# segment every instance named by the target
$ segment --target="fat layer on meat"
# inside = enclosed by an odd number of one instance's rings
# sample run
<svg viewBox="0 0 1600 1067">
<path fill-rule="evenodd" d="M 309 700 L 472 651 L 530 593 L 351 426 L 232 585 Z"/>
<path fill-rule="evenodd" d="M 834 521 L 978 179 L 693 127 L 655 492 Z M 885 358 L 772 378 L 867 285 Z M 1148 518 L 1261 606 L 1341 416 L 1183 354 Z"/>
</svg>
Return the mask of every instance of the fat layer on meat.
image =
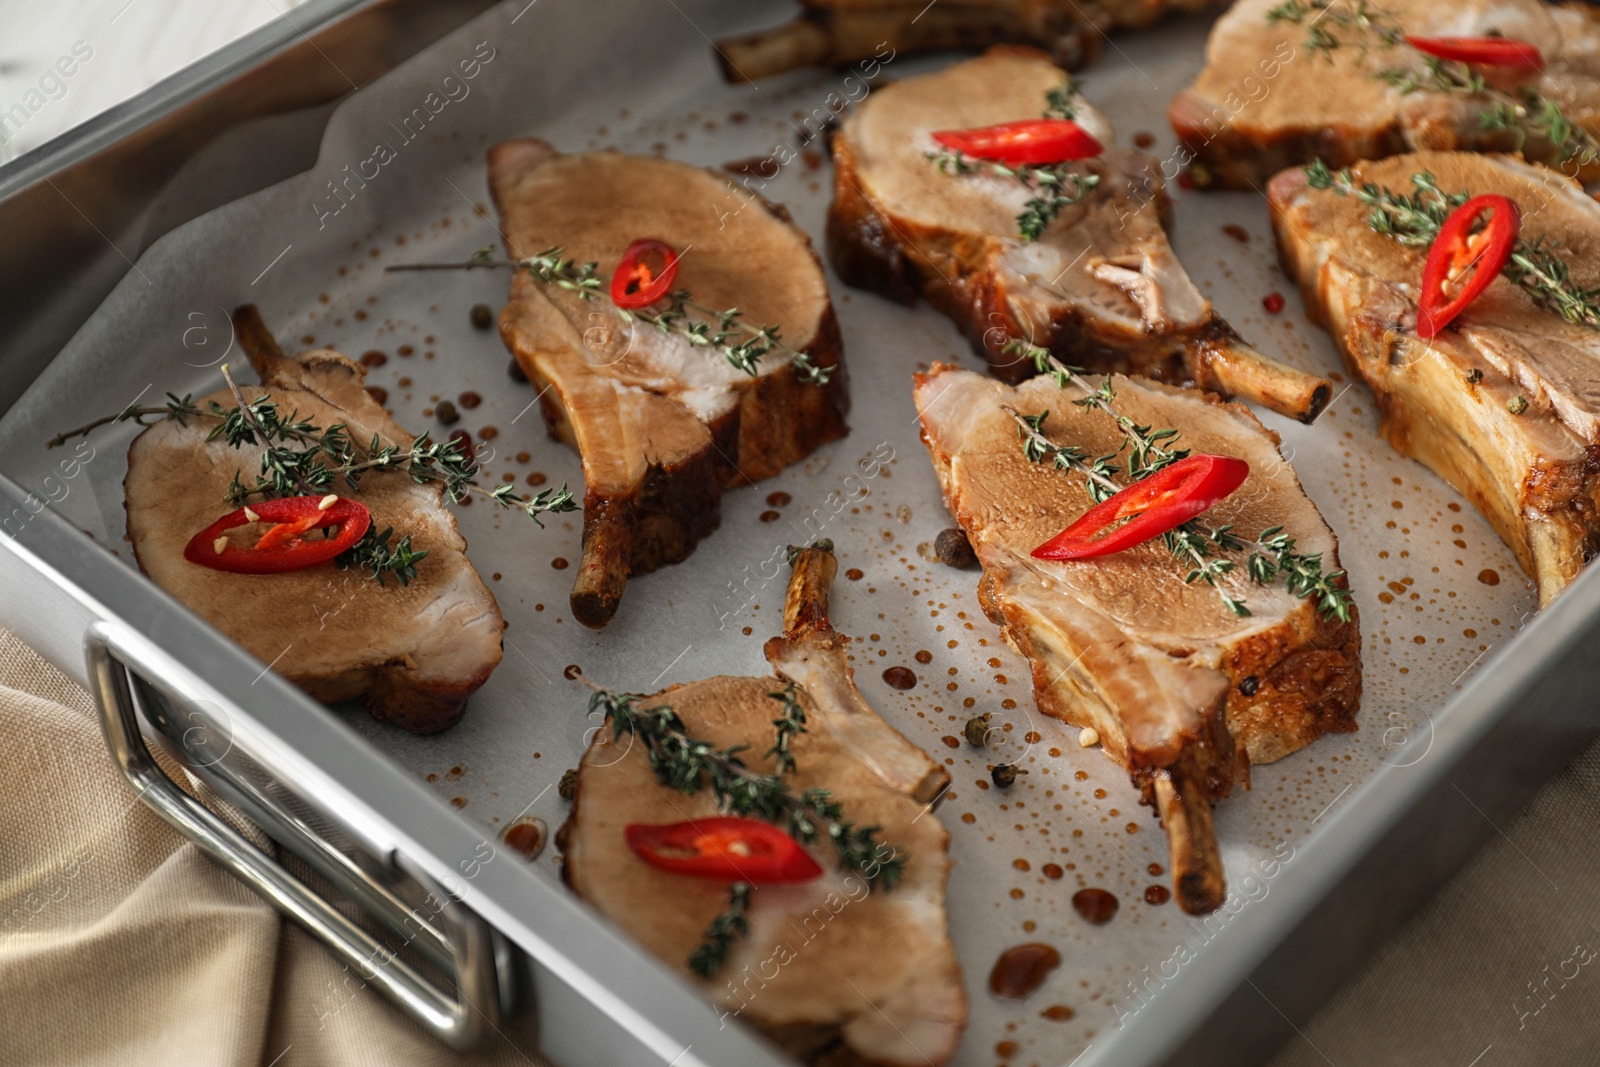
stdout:
<svg viewBox="0 0 1600 1067">
<path fill-rule="evenodd" d="M 827 386 L 803 383 L 780 350 L 762 358 L 755 378 L 733 367 L 717 352 L 639 322 L 624 323 L 603 294 L 585 302 L 518 269 L 500 323 L 501 335 L 534 386 L 551 433 L 581 453 L 585 481 L 583 557 L 571 596 L 575 618 L 596 629 L 607 624 L 617 608 L 628 576 L 680 561 L 719 524 L 723 489 L 768 478 L 845 432 L 846 388 L 839 333 L 821 268 L 806 237 L 780 209 L 749 196 L 725 175 L 670 161 L 605 152 L 563 155 L 541 140 L 514 140 L 489 152 L 490 182 L 509 254 L 520 259 L 559 245 L 565 258 L 597 263 L 601 278 L 609 278 L 630 242 L 644 235 L 683 251 L 676 283 L 707 309 L 739 309 L 750 327 L 776 326 L 784 342 L 833 372 Z"/>
<path fill-rule="evenodd" d="M 1305 421 L 1313 419 L 1329 396 L 1329 383 L 1254 352 L 1215 312 L 1177 260 L 1164 229 L 1170 212 L 1158 160 L 1115 144 L 1109 120 L 1080 97 L 1074 98 L 1075 121 L 1107 147 L 1101 155 L 1072 165 L 1100 183 L 1077 203 L 1064 208 L 1037 240 L 1023 241 L 1016 220 L 1033 194 L 1017 181 L 990 172 L 951 176 L 930 162 L 935 131 L 979 127 L 1041 116 L 1049 93 L 1065 84 L 1065 73 L 1033 49 L 995 48 L 984 56 L 880 88 L 860 104 L 834 137 L 835 187 L 826 229 L 829 257 L 843 280 L 907 303 L 922 297 L 955 321 L 998 376 L 1016 382 L 1035 373 L 1033 362 L 1005 346 L 1016 338 L 1048 348 L 1068 363 L 1162 378 L 1244 397 Z"/>
<path fill-rule="evenodd" d="M 917 378 L 915 395 L 922 431 L 951 513 L 966 532 L 983 569 L 979 601 L 1010 643 L 1030 660 L 1037 703 L 1045 713 L 1099 733 L 1107 755 L 1129 769 L 1146 802 L 1157 804 L 1171 838 L 1178 902 L 1193 913 L 1210 910 L 1223 898 L 1208 805 L 1247 780 L 1247 761 L 1264 764 L 1294 752 L 1325 732 L 1352 730 L 1361 687 L 1358 623 L 1324 619 L 1311 602 L 1291 596 L 1281 585 L 1253 586 L 1241 566 L 1220 580 L 1223 592 L 1248 602 L 1250 617 L 1233 616 L 1212 587 L 1184 582 L 1188 565 L 1174 558 L 1160 539 L 1112 555 L 1080 561 L 1039 561 L 1030 553 L 1093 506 L 1082 476 L 1027 461 L 1006 404 L 1025 416 L 1048 412 L 1046 434 L 1091 456 L 1117 452 L 1123 434 L 1103 412 L 1078 407 L 1046 377 L 1013 386 L 937 363 Z M 1206 521 L 1248 537 L 1280 525 L 1305 553 L 1321 553 L 1325 569 L 1338 568 L 1336 539 L 1278 451 L 1278 439 L 1240 405 L 1155 383 L 1113 376 L 1119 410 L 1140 425 L 1180 428 L 1182 448 L 1242 458 L 1252 469 L 1242 488 L 1207 512 Z M 1207 863 L 1217 864 L 1214 881 L 1203 877 Z"/>
<path fill-rule="evenodd" d="M 391 579 L 381 585 L 360 570 L 340 570 L 332 563 L 274 575 L 234 574 L 189 563 L 182 555 L 189 538 L 231 509 L 227 491 L 237 471 L 247 484 L 259 472 L 261 448 L 206 440 L 216 422 L 191 418 L 187 426 L 164 420 L 143 431 L 131 444 L 125 488 L 128 532 L 139 565 L 156 583 L 312 697 L 328 703 L 361 700 L 376 718 L 418 733 L 433 733 L 455 724 L 469 695 L 483 684 L 500 661 L 504 622 L 495 600 L 465 555 L 466 544 L 436 482 L 417 483 L 404 473 L 368 472 L 353 497 L 370 509 L 374 528 L 411 536 L 413 550 L 429 553 L 408 585 Z M 374 434 L 405 449 L 413 440 L 363 388 L 364 368 L 335 351 L 314 349 L 294 357 L 251 352 L 262 385 L 240 384 L 249 400 L 265 393 L 287 419 L 292 415 L 324 427 L 343 423 L 354 440 L 369 442 Z M 234 407 L 233 394 L 224 389 L 196 401 Z"/>
<path fill-rule="evenodd" d="M 856 691 L 845 657 L 850 638 L 830 630 L 825 600 L 836 566 L 829 550 L 802 549 L 789 587 L 784 634 L 767 642 L 767 655 L 778 677 L 714 677 L 638 698 L 639 709 L 670 705 L 691 733 L 719 747 L 749 745 L 741 757 L 759 773 L 772 773 L 769 749 L 780 705 L 774 696 L 791 683 L 806 714 L 807 731 L 792 740 L 796 769 L 784 779 L 793 791 L 827 788 L 856 824 L 880 826 L 878 837 L 907 861 L 903 880 L 892 889 L 871 889 L 857 873 L 839 871 L 829 844 L 812 849 L 827 873 L 813 883 L 754 886 L 749 936 L 739 940 L 714 979 L 691 977 L 724 1013 L 756 1027 L 804 1062 L 916 1067 L 947 1062 L 966 1024 L 967 998 L 944 916 L 949 835 L 928 806 L 950 782 L 945 770 L 881 719 Z M 655 955 L 683 971 L 709 924 L 728 904 L 727 884 L 655 871 L 626 846 L 622 832 L 629 823 L 672 823 L 719 814 L 708 790 L 687 796 L 659 784 L 640 746 L 601 730 L 580 763 L 573 809 L 562 835 L 568 885 Z"/>
<path fill-rule="evenodd" d="M 1522 151 L 1531 159 L 1553 162 L 1557 154 L 1549 140 L 1534 130 L 1522 138 L 1515 131 L 1493 128 L 1483 120 L 1490 103 L 1485 97 L 1426 89 L 1408 92 L 1380 76 L 1389 71 L 1418 74 L 1426 86 L 1425 56 L 1402 41 L 1387 45 L 1336 24 L 1332 13 L 1351 14 L 1364 0 L 1333 0 L 1328 13 L 1313 12 L 1300 22 L 1270 19 L 1280 0 L 1239 0 L 1214 26 L 1206 48 L 1206 65 L 1196 82 L 1173 99 L 1168 116 L 1194 165 L 1196 183 L 1259 191 L 1281 169 L 1320 158 L 1335 167 L 1415 150 Z M 1504 36 L 1528 41 L 1541 51 L 1545 67 L 1532 77 L 1508 76 L 1481 67 L 1489 78 L 1508 87 L 1529 86 L 1556 103 L 1569 118 L 1600 134 L 1600 15 L 1588 5 L 1546 3 L 1541 0 L 1496 0 L 1491 6 L 1452 0 L 1407 0 L 1378 6 L 1408 34 L 1420 36 Z M 1306 46 L 1313 21 L 1343 39 L 1341 46 L 1316 54 Z M 1597 169 L 1590 164 L 1581 176 L 1591 178 Z M 1577 163 L 1562 166 L 1578 174 Z"/>
<path fill-rule="evenodd" d="M 1371 231 L 1368 209 L 1357 200 L 1308 187 L 1303 171 L 1294 168 L 1271 181 L 1268 196 L 1285 270 L 1300 283 L 1308 307 L 1330 332 L 1352 370 L 1364 379 L 1377 396 L 1383 432 L 1394 448 L 1422 462 L 1461 491 L 1499 532 L 1537 584 L 1541 602 L 1547 603 L 1575 577 L 1600 537 L 1600 332 L 1562 319 L 1502 275 L 1435 339 L 1423 340 L 1415 333 L 1419 287 L 1425 253 Z M 1588 290 L 1600 285 L 1600 207 L 1575 183 L 1545 168 L 1507 156 L 1424 152 L 1357 165 L 1356 180 L 1410 193 L 1413 174 L 1431 173 L 1445 191 L 1505 195 L 1520 205 L 1522 241 L 1543 243 L 1571 267 L 1571 284 Z"/>
</svg>

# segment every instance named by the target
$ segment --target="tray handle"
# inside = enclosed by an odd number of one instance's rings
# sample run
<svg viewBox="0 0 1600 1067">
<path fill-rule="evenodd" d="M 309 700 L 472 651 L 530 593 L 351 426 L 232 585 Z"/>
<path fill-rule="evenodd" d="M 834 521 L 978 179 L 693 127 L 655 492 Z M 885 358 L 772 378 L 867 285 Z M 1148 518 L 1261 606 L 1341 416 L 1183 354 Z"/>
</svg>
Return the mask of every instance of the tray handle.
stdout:
<svg viewBox="0 0 1600 1067">
<path fill-rule="evenodd" d="M 433 983 L 174 783 L 151 757 L 138 723 L 139 698 L 130 675 L 137 674 L 169 695 L 205 689 L 180 666 L 163 658 L 158 671 L 138 647 L 143 642 L 126 640 L 116 629 L 98 623 L 84 637 L 90 685 L 107 745 L 119 769 L 148 807 L 286 916 L 292 919 L 442 1042 L 461 1051 L 473 1048 L 500 1026 L 500 1001 L 494 943 L 489 926 L 409 863 L 404 870 L 444 904 L 438 913 L 453 960 L 457 990 L 450 992 Z"/>
</svg>

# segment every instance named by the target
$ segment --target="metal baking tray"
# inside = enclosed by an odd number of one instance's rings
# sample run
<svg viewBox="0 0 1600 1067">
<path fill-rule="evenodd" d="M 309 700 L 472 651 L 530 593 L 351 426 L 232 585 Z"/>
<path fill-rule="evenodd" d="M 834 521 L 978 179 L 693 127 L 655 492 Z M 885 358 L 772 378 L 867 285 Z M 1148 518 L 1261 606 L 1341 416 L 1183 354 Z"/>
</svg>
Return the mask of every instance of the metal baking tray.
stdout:
<svg viewBox="0 0 1600 1067">
<path fill-rule="evenodd" d="M 1165 839 L 1118 769 L 1032 710 L 1025 666 L 977 609 L 973 575 L 933 563 L 927 545 L 948 520 L 916 432 L 908 375 L 934 358 L 977 364 L 945 319 L 834 285 L 854 399 L 851 435 L 767 483 L 727 495 L 721 529 L 684 564 L 633 580 L 614 624 L 595 635 L 567 616 L 564 560 L 577 560 L 579 522 L 560 517 L 542 532 L 478 506 L 461 512 L 462 528 L 510 623 L 505 661 L 451 732 L 419 739 L 310 702 L 138 575 L 121 540 L 125 430 L 90 438 L 90 451 L 43 450 L 49 435 L 153 392 L 210 389 L 228 344 L 227 308 L 250 299 L 280 336 L 389 357 L 372 375 L 404 426 L 421 429 L 434 399 L 480 393 L 464 424 L 481 442 L 492 426 L 490 473 L 578 483 L 577 459 L 547 438 L 496 337 L 469 328 L 469 305 L 503 300 L 504 277 L 383 275 L 385 263 L 457 258 L 492 240 L 481 158 L 495 139 L 537 133 L 570 150 L 611 145 L 710 165 L 802 149 L 763 191 L 819 240 L 830 177 L 816 131 L 831 112 L 885 80 L 937 67 L 953 57 L 895 57 L 878 73 L 806 70 L 749 88 L 721 84 L 706 39 L 786 18 L 781 3 L 513 0 L 507 4 L 312 3 L 76 133 L 0 169 L 7 345 L 0 353 L 0 621 L 95 691 L 113 756 L 151 804 L 451 1042 L 462 1046 L 515 1029 L 561 1064 L 763 1064 L 781 1059 L 565 893 L 552 848 L 531 865 L 500 844 L 499 832 L 523 814 L 561 822 L 555 783 L 595 726 L 565 668 L 637 692 L 719 673 L 765 673 L 759 643 L 779 627 L 782 546 L 827 535 L 861 578 L 836 587 L 834 625 L 855 637 L 856 675 L 873 706 L 953 771 L 941 817 L 954 833 L 951 924 L 974 1006 L 959 1064 L 984 1063 L 1007 1040 L 1018 1064 L 1234 1063 L 1260 1060 L 1600 726 L 1588 700 L 1597 672 L 1585 650 L 1600 629 L 1600 583 L 1588 573 L 1543 614 L 1507 550 L 1447 486 L 1377 441 L 1370 395 L 1353 386 L 1309 429 L 1264 414 L 1340 538 L 1363 618 L 1366 685 L 1360 729 L 1253 772 L 1254 786 L 1217 809 L 1231 900 L 1203 921 L 1142 900 Z M 1175 245 L 1204 292 L 1257 346 L 1305 367 L 1334 371 L 1338 360 L 1276 269 L 1263 206 L 1255 195 L 1178 193 Z M 1084 82 L 1127 140 L 1144 130 L 1169 154 L 1164 105 L 1197 69 L 1207 20 L 1190 18 L 1115 39 Z M 257 819 L 325 892 L 357 901 L 373 921 L 355 924 L 164 781 L 144 752 L 140 728 Z M 475 85 L 422 136 L 406 137 L 399 167 L 333 201 L 327 192 L 375 131 L 408 115 L 456 61 L 491 47 Z M 1056 944 L 1065 964 L 1022 1006 L 989 996 L 984 980 L 998 950 L 1031 939 Z M 1028 775 L 1005 796 L 979 787 L 986 759 L 944 743 L 974 711 L 995 712 Z M 1111 889 L 1122 907 L 1109 926 L 1089 927 L 1067 904 L 1079 884 Z M 912 666 L 920 685 L 903 694 L 879 680 L 886 666 Z M 1271 317 L 1259 302 L 1272 289 L 1286 292 L 1290 310 Z M 1055 1003 L 1075 1009 L 1069 1022 L 1040 1018 Z"/>
</svg>

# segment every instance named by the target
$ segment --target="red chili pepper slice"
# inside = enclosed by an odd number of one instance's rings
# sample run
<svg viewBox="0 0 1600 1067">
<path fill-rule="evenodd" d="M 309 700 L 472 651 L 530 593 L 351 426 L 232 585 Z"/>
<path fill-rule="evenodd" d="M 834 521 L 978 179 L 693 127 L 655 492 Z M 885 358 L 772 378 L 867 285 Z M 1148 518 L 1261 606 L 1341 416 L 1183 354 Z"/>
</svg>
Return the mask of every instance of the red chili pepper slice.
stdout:
<svg viewBox="0 0 1600 1067">
<path fill-rule="evenodd" d="M 1010 166 L 1050 164 L 1085 159 L 1100 155 L 1104 150 L 1102 144 L 1074 121 L 1062 119 L 1032 119 L 973 129 L 937 131 L 931 134 L 938 143 L 970 157 L 1001 163 Z"/>
<path fill-rule="evenodd" d="M 233 511 L 193 536 L 184 548 L 184 557 L 192 563 L 232 573 L 275 574 L 307 568 L 333 559 L 360 540 L 372 523 L 367 507 L 349 498 L 336 497 L 328 507 L 321 507 L 325 497 L 304 496 L 267 500 Z M 253 521 L 246 511 L 271 524 L 253 548 L 227 543 L 225 532 Z M 300 540 L 300 536 L 312 529 L 336 528 L 330 537 Z"/>
<path fill-rule="evenodd" d="M 1465 202 L 1446 219 L 1428 254 L 1423 271 L 1417 331 L 1420 337 L 1431 340 L 1498 277 L 1513 251 L 1520 229 L 1520 210 L 1515 202 L 1503 196 L 1482 194 Z M 1472 228 L 1483 213 L 1491 213 L 1483 229 L 1474 233 Z"/>
<path fill-rule="evenodd" d="M 1216 455 L 1197 455 L 1182 459 L 1113 495 L 1091 509 L 1066 529 L 1032 551 L 1034 558 L 1053 560 L 1077 560 L 1107 555 L 1128 549 L 1169 531 L 1209 509 L 1235 491 L 1249 475 L 1249 464 L 1236 458 Z M 1136 516 L 1120 528 L 1097 538 L 1108 526 L 1130 516 Z"/>
<path fill-rule="evenodd" d="M 1470 64 L 1520 70 L 1540 70 L 1543 65 L 1542 53 L 1538 47 L 1524 40 L 1500 37 L 1424 37 L 1407 35 L 1405 39 L 1411 46 L 1424 53 L 1439 58 Z"/>
<path fill-rule="evenodd" d="M 666 295 L 675 279 L 680 255 L 671 246 L 659 240 L 644 238 L 633 241 L 626 250 L 610 281 L 610 296 L 618 307 L 631 310 L 647 307 Z"/>
<path fill-rule="evenodd" d="M 743 817 L 721 816 L 670 824 L 629 824 L 624 828 L 625 840 L 631 850 L 656 870 L 719 881 L 743 880 L 758 883 L 797 883 L 810 881 L 822 875 L 823 870 L 792 836 L 770 823 Z"/>
</svg>

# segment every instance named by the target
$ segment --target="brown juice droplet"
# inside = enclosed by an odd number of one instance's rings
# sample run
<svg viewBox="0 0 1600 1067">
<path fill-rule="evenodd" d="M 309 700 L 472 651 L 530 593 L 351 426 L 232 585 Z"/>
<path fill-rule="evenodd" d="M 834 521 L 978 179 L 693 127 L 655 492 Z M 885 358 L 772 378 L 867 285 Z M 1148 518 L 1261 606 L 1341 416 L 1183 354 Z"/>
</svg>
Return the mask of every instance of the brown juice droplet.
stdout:
<svg viewBox="0 0 1600 1067">
<path fill-rule="evenodd" d="M 1041 1017 L 1054 1021 L 1068 1021 L 1075 1017 L 1075 1010 L 1069 1006 L 1060 1004 L 1051 1006 L 1041 1011 Z"/>
<path fill-rule="evenodd" d="M 846 571 L 847 580 L 858 581 L 864 577 L 864 572 L 856 568 L 851 568 Z"/>
<path fill-rule="evenodd" d="M 1477 577 L 1480 583 L 1490 586 L 1498 585 L 1500 581 L 1500 577 L 1497 571 L 1493 569 L 1482 569 Z"/>
<path fill-rule="evenodd" d="M 406 344 L 398 347 L 397 354 L 403 357 L 409 357 L 416 351 L 412 345 Z"/>
<path fill-rule="evenodd" d="M 1013 999 L 1022 999 L 1040 987 L 1051 972 L 1061 964 L 1061 956 L 1054 947 L 1040 943 L 1026 943 L 1006 950 L 998 958 L 989 976 L 989 988 L 995 995 Z"/>
<path fill-rule="evenodd" d="M 920 650 L 914 654 L 914 659 L 920 664 L 927 664 L 931 663 L 932 656 L 931 652 L 924 650 Z"/>
<path fill-rule="evenodd" d="M 767 495 L 766 500 L 767 504 L 773 507 L 781 507 L 785 506 L 791 502 L 792 498 L 789 493 L 781 491 L 775 491 Z"/>
<path fill-rule="evenodd" d="M 537 486 L 545 484 L 548 479 L 546 474 L 542 472 L 536 471 L 529 474 L 526 479 L 527 484 L 531 486 Z"/>
<path fill-rule="evenodd" d="M 908 690 L 914 687 L 917 683 L 916 675 L 907 668 L 900 666 L 884 669 L 882 676 L 885 683 L 898 690 Z"/>
<path fill-rule="evenodd" d="M 775 510 L 764 510 L 759 517 L 760 521 L 764 523 L 770 523 L 775 521 L 780 517 L 780 513 Z"/>
<path fill-rule="evenodd" d="M 498 429 L 492 425 L 483 427 L 478 434 L 481 440 L 492 440 L 498 436 Z"/>
<path fill-rule="evenodd" d="M 1045 863 L 1041 869 L 1042 873 L 1048 878 L 1054 880 L 1060 880 L 1064 875 L 1064 871 L 1062 867 L 1055 863 Z"/>
<path fill-rule="evenodd" d="M 563 570 L 569 566 L 569 562 L 565 558 L 557 557 L 551 560 L 552 569 Z"/>
<path fill-rule="evenodd" d="M 462 408 L 473 409 L 481 405 L 483 397 L 475 391 L 462 392 L 458 398 L 458 403 Z"/>
<path fill-rule="evenodd" d="M 1245 228 L 1237 224 L 1226 224 L 1221 227 L 1222 232 L 1241 243 L 1248 243 L 1250 240 L 1250 235 Z"/>
<path fill-rule="evenodd" d="M 1120 903 L 1113 894 L 1103 889 L 1095 888 L 1087 888 L 1076 892 L 1072 898 L 1073 908 L 1087 921 L 1095 925 L 1103 925 L 1111 921 L 1118 909 Z"/>
<path fill-rule="evenodd" d="M 426 782 L 437 782 L 440 776 L 435 772 L 429 772 L 426 776 Z"/>
<path fill-rule="evenodd" d="M 371 397 L 381 406 L 387 404 L 388 396 L 387 390 L 379 386 L 369 386 L 365 389 Z"/>
<path fill-rule="evenodd" d="M 564 677 L 570 680 L 575 679 L 581 675 L 582 671 L 579 665 L 575 664 L 569 664 L 564 668 L 563 673 Z"/>
<path fill-rule="evenodd" d="M 997 1057 L 1003 1060 L 1008 1060 L 1015 1056 L 1020 1047 L 1015 1041 L 1007 1040 L 1002 1040 L 995 1045 L 995 1053 Z"/>
<path fill-rule="evenodd" d="M 388 359 L 387 355 L 383 352 L 378 350 L 369 350 L 361 355 L 360 359 L 360 363 L 368 367 L 377 367 L 382 366 L 387 363 Z"/>
<path fill-rule="evenodd" d="M 948 747 L 953 749 L 960 747 L 960 739 L 954 736 L 946 735 L 941 738 L 942 742 Z"/>
<path fill-rule="evenodd" d="M 1144 900 L 1151 905 L 1160 905 L 1166 903 L 1171 897 L 1170 891 L 1165 885 L 1149 885 L 1144 891 Z"/>
<path fill-rule="evenodd" d="M 464 808 L 468 803 L 467 798 L 458 796 L 452 798 L 450 802 L 453 807 L 458 808 Z"/>
<path fill-rule="evenodd" d="M 520 819 L 506 828 L 502 836 L 507 846 L 523 855 L 527 860 L 535 859 L 543 850 L 547 837 L 547 827 L 541 819 Z"/>
<path fill-rule="evenodd" d="M 1154 877 L 1159 877 L 1164 873 L 1164 869 L 1160 863 L 1150 863 L 1147 868 L 1150 875 Z"/>
</svg>

